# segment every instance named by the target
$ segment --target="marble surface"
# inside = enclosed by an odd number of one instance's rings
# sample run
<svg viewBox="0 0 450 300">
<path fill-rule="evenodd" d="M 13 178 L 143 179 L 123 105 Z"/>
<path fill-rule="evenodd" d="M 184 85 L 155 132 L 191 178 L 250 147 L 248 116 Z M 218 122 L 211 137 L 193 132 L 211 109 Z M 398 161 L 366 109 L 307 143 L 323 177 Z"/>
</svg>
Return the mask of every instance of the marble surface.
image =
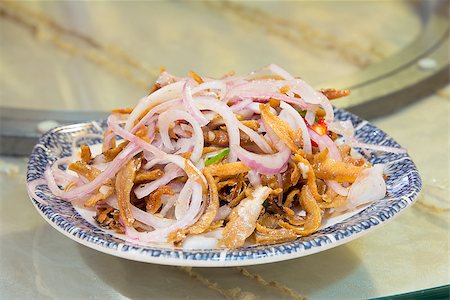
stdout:
<svg viewBox="0 0 450 300">
<path fill-rule="evenodd" d="M 407 292 L 443 285 L 450 283 L 449 230 L 449 145 L 450 87 L 446 88 L 396 113 L 372 121 L 408 149 L 418 167 L 424 182 L 424 188 L 417 203 L 393 221 L 361 238 L 331 250 L 289 261 L 240 269 L 235 268 L 185 269 L 134 262 L 99 253 L 66 238 L 48 225 L 33 208 L 25 189 L 25 175 L 26 158 L 0 157 L 0 298 L 17 299 L 82 299 L 87 298 L 130 299 L 220 299 L 225 297 L 240 299 L 289 299 L 302 295 L 312 299 L 357 299 L 383 296 Z M 350 7 L 348 2 L 292 3 L 278 6 L 270 2 L 261 4 L 249 3 L 240 4 L 252 14 L 263 13 L 289 27 L 307 26 L 322 33 L 321 38 L 312 39 L 301 35 L 305 28 L 297 32 L 294 42 L 278 37 L 277 28 L 267 29 L 258 21 L 249 21 L 231 8 L 203 2 L 188 3 L 158 2 L 146 5 L 137 1 L 126 7 L 123 3 L 99 2 L 88 4 L 45 2 L 29 2 L 25 9 L 41 12 L 59 22 L 126 50 L 127 56 L 148 63 L 148 69 L 134 67 L 129 63 L 120 63 L 122 68 L 133 71 L 133 78 L 150 78 L 152 73 L 161 63 L 177 74 L 191 69 L 217 76 L 231 69 L 241 72 L 248 71 L 270 62 L 275 62 L 316 84 L 363 69 L 366 63 L 374 63 L 395 52 L 413 39 L 421 24 L 411 14 L 411 3 L 373 2 L 366 1 Z M 141 82 L 137 82 L 84 56 L 71 53 L 52 42 L 53 31 L 44 21 L 36 21 L 22 10 L 8 8 L 10 14 L 25 14 L 41 31 L 37 33 L 17 21 L 4 17 L 0 18 L 1 48 L 0 73 L 1 105 L 32 108 L 83 109 L 104 109 L 132 105 L 145 89 Z M 353 61 L 336 49 L 311 51 L 318 41 L 324 43 L 328 36 L 349 31 L 341 38 L 351 44 L 363 37 L 358 44 L 365 59 Z M 97 53 L 104 53 L 78 39 L 56 30 L 64 42 Z M 351 13 L 362 25 L 347 31 L 345 22 Z M 375 25 L 379 17 L 376 11 L 386 10 L 383 27 Z M 264 281 L 244 276 L 246 271 L 260 276 Z M 291 295 L 276 288 L 280 285 L 292 289 Z M 336 27 L 327 16 L 343 22 Z M 112 62 L 118 61 L 117 55 L 106 54 Z M 379 46 L 378 52 L 370 50 L 373 43 Z M 363 19 L 362 12 L 374 12 Z M 263 281 L 280 283 L 269 286 Z M 392 35 L 384 34 L 387 28 Z"/>
<path fill-rule="evenodd" d="M 2 54 L 0 82 L 5 105 L 15 107 L 61 109 L 102 110 L 133 105 L 151 85 L 161 65 L 176 75 L 184 75 L 190 70 L 211 76 L 220 76 L 233 70 L 239 73 L 250 72 L 270 63 L 276 63 L 319 87 L 321 82 L 327 82 L 358 71 L 395 53 L 414 39 L 421 29 L 421 23 L 415 12 L 417 8 L 412 2 L 338 1 L 310 1 L 277 3 L 269 1 L 230 2 L 204 1 L 189 2 L 159 1 L 150 3 L 141 1 L 123 2 L 55 2 L 51 1 L 11 2 L 1 4 L 6 13 L 1 19 Z M 40 101 L 30 101 L 38 96 Z"/>
</svg>

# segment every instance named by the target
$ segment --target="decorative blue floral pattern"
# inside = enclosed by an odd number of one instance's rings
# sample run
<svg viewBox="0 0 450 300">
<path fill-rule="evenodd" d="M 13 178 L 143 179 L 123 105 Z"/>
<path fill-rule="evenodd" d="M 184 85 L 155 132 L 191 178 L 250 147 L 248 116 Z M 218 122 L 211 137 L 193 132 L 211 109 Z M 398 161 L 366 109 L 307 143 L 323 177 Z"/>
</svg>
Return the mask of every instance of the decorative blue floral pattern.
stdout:
<svg viewBox="0 0 450 300">
<path fill-rule="evenodd" d="M 375 202 L 362 211 L 341 222 L 321 230 L 310 236 L 297 239 L 296 241 L 272 245 L 261 245 L 245 247 L 237 249 L 216 249 L 186 250 L 174 248 L 160 247 L 152 245 L 136 245 L 114 236 L 84 219 L 74 208 L 71 203 L 63 200 L 51 194 L 46 185 L 42 185 L 37 188 L 36 194 L 46 200 L 49 205 L 44 205 L 34 199 L 33 203 L 50 224 L 73 239 L 95 249 L 115 255 L 143 261 L 165 264 L 184 265 L 219 266 L 253 264 L 276 261 L 298 257 L 317 252 L 336 246 L 351 240 L 390 219 L 412 204 L 417 197 L 422 185 L 417 169 L 410 157 L 406 154 L 398 154 L 378 152 L 372 152 L 369 161 L 373 164 L 382 163 L 386 164 L 386 172 L 389 177 L 387 181 L 388 190 L 385 199 Z M 28 165 L 27 176 L 27 182 L 42 178 L 47 165 L 61 157 L 70 156 L 73 148 L 82 144 L 95 144 L 101 142 L 101 136 L 106 125 L 104 121 L 66 126 L 51 130 L 42 136 L 32 152 Z M 390 146 L 399 147 L 398 143 L 382 131 L 371 124 L 342 109 L 335 109 L 335 118 L 339 120 L 351 120 L 357 130 L 355 135 L 361 142 Z M 81 141 L 77 141 L 79 136 L 90 134 Z"/>
</svg>

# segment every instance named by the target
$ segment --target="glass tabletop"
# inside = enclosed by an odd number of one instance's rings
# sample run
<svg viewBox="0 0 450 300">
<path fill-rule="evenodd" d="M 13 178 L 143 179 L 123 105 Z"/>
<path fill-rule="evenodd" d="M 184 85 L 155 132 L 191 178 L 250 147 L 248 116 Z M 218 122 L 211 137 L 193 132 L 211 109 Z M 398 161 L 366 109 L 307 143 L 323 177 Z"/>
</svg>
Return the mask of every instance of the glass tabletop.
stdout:
<svg viewBox="0 0 450 300">
<path fill-rule="evenodd" d="M 14 101 L 6 101 L 1 105 L 25 108 L 103 110 L 132 105 L 151 85 L 162 65 L 174 74 L 185 74 L 190 70 L 216 77 L 231 71 L 244 73 L 275 62 L 315 84 L 331 81 L 364 69 L 373 64 L 393 55 L 414 40 L 421 31 L 422 21 L 417 11 L 420 7 L 412 1 L 394 3 L 369 1 L 357 3 L 341 1 L 301 2 L 245 2 L 169 2 L 159 1 L 149 4 L 141 1 L 127 2 L 32 2 L 8 2 L 2 5 L 3 10 L 1 31 L 2 37 L 2 92 L 4 97 L 14 97 Z"/>
<path fill-rule="evenodd" d="M 244 73 L 274 62 L 317 86 L 360 72 L 397 54 L 420 34 L 423 24 L 421 14 L 424 8 L 416 1 L 387 1 L 217 2 L 28 2 L 0 2 L 1 75 L 0 80 L 0 106 L 28 109 L 81 110 L 90 111 L 132 106 L 148 90 L 159 71 L 161 65 L 174 74 L 183 75 L 190 70 L 219 77 L 230 71 Z M 0 156 L 0 298 L 67 299 L 99 298 L 122 299 L 150 298 L 159 299 L 293 299 L 366 299 L 414 292 L 447 285 L 450 281 L 449 264 L 449 139 L 450 87 L 447 86 L 400 110 L 371 121 L 407 148 L 418 167 L 424 183 L 424 188 L 416 204 L 392 222 L 350 243 L 316 254 L 284 262 L 241 268 L 180 268 L 134 262 L 97 252 L 68 239 L 49 226 L 34 209 L 26 193 L 25 180 L 26 157 Z"/>
</svg>

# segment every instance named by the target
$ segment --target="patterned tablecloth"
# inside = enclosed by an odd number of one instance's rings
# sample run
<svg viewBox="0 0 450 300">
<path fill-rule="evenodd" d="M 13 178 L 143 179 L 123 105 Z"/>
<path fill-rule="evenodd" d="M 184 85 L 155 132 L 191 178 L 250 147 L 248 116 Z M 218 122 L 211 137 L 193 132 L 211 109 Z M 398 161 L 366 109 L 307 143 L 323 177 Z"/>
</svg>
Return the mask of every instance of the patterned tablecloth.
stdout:
<svg viewBox="0 0 450 300">
<path fill-rule="evenodd" d="M 356 72 L 397 52 L 420 32 L 420 22 L 417 17 L 415 2 L 336 1 L 324 2 L 136 2 L 0 2 L 0 97 L 1 105 L 28 108 L 99 110 L 131 106 L 151 85 L 161 64 L 173 73 L 181 75 L 192 69 L 199 73 L 219 76 L 229 71 L 247 72 L 273 62 L 317 85 Z M 235 299 L 285 299 L 305 297 L 316 299 L 342 299 L 378 297 L 439 286 L 450 282 L 448 242 L 449 216 L 449 87 L 395 113 L 372 121 L 409 150 L 419 169 L 424 182 L 424 189 L 417 203 L 394 221 L 361 238 L 339 247 L 303 258 L 272 264 L 241 268 L 209 269 L 168 267 L 128 261 L 97 252 L 64 237 L 49 226 L 33 208 L 26 193 L 24 179 L 26 158 L 0 157 L 0 298 L 17 299 L 151 298 L 158 299 L 219 299 L 225 297 Z"/>
</svg>

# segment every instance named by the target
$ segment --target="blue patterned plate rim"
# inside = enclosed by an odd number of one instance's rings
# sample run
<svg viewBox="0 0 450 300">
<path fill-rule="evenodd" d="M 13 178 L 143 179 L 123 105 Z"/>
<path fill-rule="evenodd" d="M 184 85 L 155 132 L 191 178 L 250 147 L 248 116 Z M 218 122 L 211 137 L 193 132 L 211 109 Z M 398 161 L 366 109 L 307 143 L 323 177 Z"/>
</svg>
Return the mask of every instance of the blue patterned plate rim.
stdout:
<svg viewBox="0 0 450 300">
<path fill-rule="evenodd" d="M 36 193 L 45 198 L 49 205 L 43 205 L 30 195 L 33 204 L 45 220 L 60 232 L 79 243 L 102 252 L 132 260 L 167 265 L 206 267 L 224 267 L 263 264 L 296 258 L 320 252 L 349 242 L 388 222 L 412 205 L 417 198 L 422 186 L 421 178 L 415 165 L 409 155 L 377 152 L 366 158 L 372 163 L 385 163 L 389 177 L 387 181 L 387 196 L 344 220 L 324 228 L 310 236 L 300 238 L 294 241 L 271 245 L 257 245 L 233 249 L 209 249 L 189 250 L 151 245 L 134 244 L 108 232 L 83 218 L 70 202 L 65 201 L 51 194 L 45 184 L 41 185 Z M 106 125 L 104 121 L 93 121 L 88 123 L 76 124 L 55 128 L 44 134 L 34 148 L 30 157 L 27 170 L 27 183 L 36 179 L 43 178 L 46 165 L 59 158 L 71 155 L 73 140 L 81 133 L 89 133 L 94 137 L 83 140 L 84 144 L 98 144 L 102 140 L 94 135 L 101 135 Z M 351 120 L 356 129 L 355 136 L 363 142 L 396 147 L 401 147 L 398 143 L 377 127 L 342 109 L 335 108 L 335 119 L 340 120 Z"/>
</svg>

